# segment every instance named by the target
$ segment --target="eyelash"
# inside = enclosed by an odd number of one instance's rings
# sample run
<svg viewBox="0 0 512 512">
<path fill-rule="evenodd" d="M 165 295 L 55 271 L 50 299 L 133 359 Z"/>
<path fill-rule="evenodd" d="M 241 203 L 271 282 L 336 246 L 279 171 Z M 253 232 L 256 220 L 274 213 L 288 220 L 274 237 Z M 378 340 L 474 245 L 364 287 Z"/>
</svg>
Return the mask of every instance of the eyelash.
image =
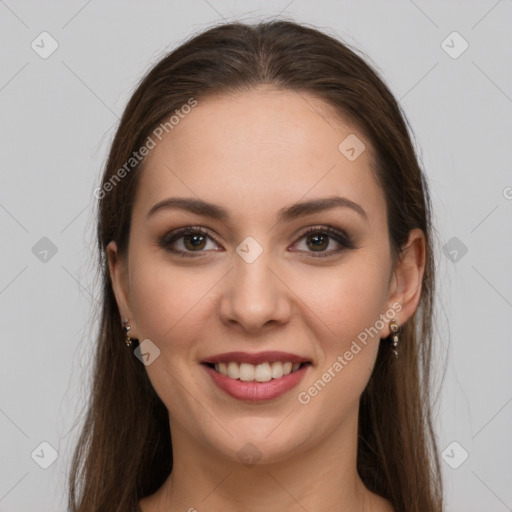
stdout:
<svg viewBox="0 0 512 512">
<path fill-rule="evenodd" d="M 299 238 L 298 242 L 311 233 L 327 235 L 343 246 L 343 248 L 325 253 L 311 251 L 307 251 L 314 255 L 313 258 L 319 258 L 332 256 L 338 254 L 347 249 L 354 249 L 355 247 L 349 236 L 343 232 L 328 226 L 313 226 L 304 231 Z M 201 253 L 207 251 L 179 251 L 170 248 L 172 244 L 188 235 L 197 234 L 201 234 L 212 240 L 219 245 L 217 241 L 204 229 L 200 227 L 186 227 L 167 234 L 160 240 L 159 245 L 164 249 L 181 257 L 201 257 Z"/>
</svg>

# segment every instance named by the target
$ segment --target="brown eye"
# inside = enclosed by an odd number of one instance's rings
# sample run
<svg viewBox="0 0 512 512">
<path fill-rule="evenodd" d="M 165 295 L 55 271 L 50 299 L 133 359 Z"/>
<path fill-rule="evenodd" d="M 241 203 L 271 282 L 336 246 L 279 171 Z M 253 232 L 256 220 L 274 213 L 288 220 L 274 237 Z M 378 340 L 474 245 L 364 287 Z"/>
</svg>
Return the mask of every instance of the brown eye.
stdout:
<svg viewBox="0 0 512 512">
<path fill-rule="evenodd" d="M 218 251 L 218 244 L 208 232 L 202 228 L 198 227 L 188 227 L 177 230 L 166 235 L 160 240 L 159 245 L 166 250 L 179 256 L 190 257 L 196 257 L 211 251 Z M 324 227 L 311 227 L 300 237 L 299 241 L 305 240 L 306 249 L 302 251 L 313 255 L 313 257 L 326 257 L 335 255 L 347 249 L 353 249 L 355 246 L 347 235 L 343 232 L 328 226 Z M 215 247 L 208 249 L 208 241 L 212 241 Z M 327 251 L 327 249 L 333 245 L 339 247 Z"/>
<path fill-rule="evenodd" d="M 182 237 L 184 241 L 184 246 L 189 250 L 193 251 L 197 249 L 200 250 L 204 248 L 205 244 L 206 236 L 202 234 L 189 234 L 191 235 L 186 235 Z"/>
<path fill-rule="evenodd" d="M 306 248 L 305 252 L 313 255 L 313 257 L 326 257 L 335 255 L 345 250 L 355 248 L 355 247 L 348 235 L 341 231 L 327 226 L 325 227 L 319 226 L 310 228 L 303 234 L 299 241 L 304 239 Z M 326 251 L 327 248 L 333 245 L 334 240 L 334 246 L 338 245 L 339 248 Z"/>
<path fill-rule="evenodd" d="M 196 228 L 186 227 L 170 233 L 166 235 L 160 240 L 159 245 L 166 250 L 180 256 L 191 257 L 198 256 L 205 252 L 210 252 L 205 250 L 210 240 L 214 242 L 214 245 L 217 245 L 214 239 L 203 229 L 198 227 Z M 214 248 L 213 250 L 218 250 Z"/>
<path fill-rule="evenodd" d="M 320 234 L 308 235 L 306 237 L 307 241 L 309 247 L 313 250 L 323 250 L 327 248 L 329 244 L 329 237 L 322 233 L 318 233 Z M 312 242 L 310 246 L 308 242 Z"/>
</svg>

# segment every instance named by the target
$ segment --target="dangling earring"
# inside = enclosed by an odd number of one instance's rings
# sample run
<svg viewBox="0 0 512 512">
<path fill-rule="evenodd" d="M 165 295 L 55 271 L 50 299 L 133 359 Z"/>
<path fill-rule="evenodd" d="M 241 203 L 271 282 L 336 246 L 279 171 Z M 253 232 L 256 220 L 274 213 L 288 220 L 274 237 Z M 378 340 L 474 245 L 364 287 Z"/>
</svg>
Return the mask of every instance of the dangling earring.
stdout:
<svg viewBox="0 0 512 512">
<path fill-rule="evenodd" d="M 122 328 L 122 329 L 126 336 L 125 342 L 128 347 L 131 347 L 132 345 L 132 340 L 128 334 L 131 329 L 132 328 L 128 325 L 128 319 L 123 319 L 123 324 L 125 324 Z"/>
<path fill-rule="evenodd" d="M 400 327 L 396 321 L 392 320 L 389 325 L 390 329 L 392 333 L 391 335 L 392 343 L 392 350 L 395 356 L 395 358 L 398 358 L 398 353 L 397 349 L 399 340 Z"/>
</svg>

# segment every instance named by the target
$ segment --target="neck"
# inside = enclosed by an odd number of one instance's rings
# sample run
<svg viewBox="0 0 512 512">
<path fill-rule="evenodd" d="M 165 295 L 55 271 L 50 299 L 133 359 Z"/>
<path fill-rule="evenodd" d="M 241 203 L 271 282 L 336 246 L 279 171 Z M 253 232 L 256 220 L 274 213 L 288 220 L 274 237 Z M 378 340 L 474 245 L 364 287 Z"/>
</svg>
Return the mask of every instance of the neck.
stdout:
<svg viewBox="0 0 512 512">
<path fill-rule="evenodd" d="M 297 449 L 295 454 L 283 460 L 265 464 L 247 465 L 239 461 L 228 458 L 207 446 L 201 445 L 186 432 L 181 430 L 178 425 L 171 425 L 173 450 L 173 469 L 171 475 L 157 493 L 141 501 L 142 512 L 171 511 L 189 511 L 232 512 L 243 510 L 254 512 L 269 512 L 286 510 L 301 512 L 322 512 L 341 510 L 348 512 L 373 511 L 390 511 L 389 504 L 366 489 L 356 470 L 357 444 L 357 414 L 352 418 L 347 418 L 342 427 L 324 438 L 321 444 L 306 450 Z"/>
</svg>

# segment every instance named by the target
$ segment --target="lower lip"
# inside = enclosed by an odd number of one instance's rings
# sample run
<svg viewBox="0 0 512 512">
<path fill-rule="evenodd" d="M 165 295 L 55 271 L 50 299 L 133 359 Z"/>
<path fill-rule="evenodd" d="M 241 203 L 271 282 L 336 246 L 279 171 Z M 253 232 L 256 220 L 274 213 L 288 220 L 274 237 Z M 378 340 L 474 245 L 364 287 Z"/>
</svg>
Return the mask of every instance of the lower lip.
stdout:
<svg viewBox="0 0 512 512">
<path fill-rule="evenodd" d="M 202 365 L 205 369 L 219 389 L 236 399 L 254 402 L 271 400 L 280 397 L 298 385 L 310 365 L 306 364 L 296 371 L 280 378 L 271 380 L 267 382 L 259 382 L 253 381 L 249 382 L 233 379 L 223 375 L 207 365 Z"/>
</svg>

